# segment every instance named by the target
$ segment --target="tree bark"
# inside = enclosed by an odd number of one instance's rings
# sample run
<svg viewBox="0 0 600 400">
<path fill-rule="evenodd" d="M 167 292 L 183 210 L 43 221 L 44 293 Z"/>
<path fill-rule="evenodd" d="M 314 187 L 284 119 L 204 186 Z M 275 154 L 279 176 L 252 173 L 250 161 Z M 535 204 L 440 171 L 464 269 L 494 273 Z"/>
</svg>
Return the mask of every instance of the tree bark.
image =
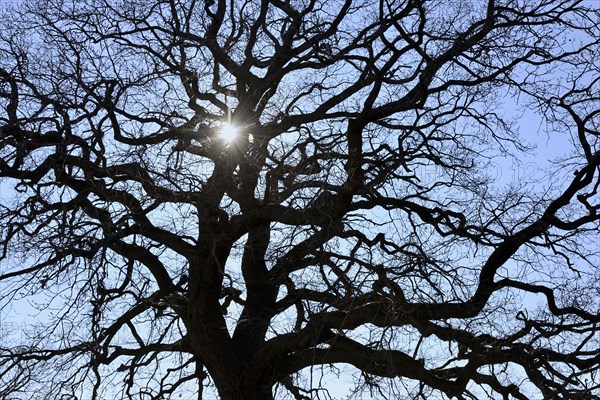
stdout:
<svg viewBox="0 0 600 400">
<path fill-rule="evenodd" d="M 233 388 L 219 389 L 219 393 L 221 400 L 270 400 L 274 399 L 270 385 L 264 385 L 253 383 L 243 383 L 238 386 L 238 388 Z"/>
</svg>

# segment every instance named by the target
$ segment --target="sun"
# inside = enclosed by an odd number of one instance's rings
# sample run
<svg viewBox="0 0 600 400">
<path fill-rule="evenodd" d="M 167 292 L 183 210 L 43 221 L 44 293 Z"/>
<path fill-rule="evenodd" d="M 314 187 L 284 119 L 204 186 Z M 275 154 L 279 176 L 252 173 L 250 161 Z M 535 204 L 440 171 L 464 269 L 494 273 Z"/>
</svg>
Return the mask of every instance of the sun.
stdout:
<svg viewBox="0 0 600 400">
<path fill-rule="evenodd" d="M 232 124 L 228 122 L 225 122 L 221 127 L 219 131 L 219 136 L 225 141 L 229 143 L 230 143 L 236 140 L 239 134 L 239 128 Z"/>
</svg>

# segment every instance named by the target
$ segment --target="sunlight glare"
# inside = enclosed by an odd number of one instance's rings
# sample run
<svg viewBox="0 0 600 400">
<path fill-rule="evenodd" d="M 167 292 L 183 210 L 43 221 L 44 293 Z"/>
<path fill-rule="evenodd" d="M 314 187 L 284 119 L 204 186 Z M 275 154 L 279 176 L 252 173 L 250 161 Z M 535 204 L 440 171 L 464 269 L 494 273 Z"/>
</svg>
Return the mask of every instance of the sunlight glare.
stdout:
<svg viewBox="0 0 600 400">
<path fill-rule="evenodd" d="M 237 138 L 239 131 L 238 127 L 230 123 L 224 123 L 220 130 L 219 135 L 221 138 L 227 142 L 232 142 Z"/>
</svg>

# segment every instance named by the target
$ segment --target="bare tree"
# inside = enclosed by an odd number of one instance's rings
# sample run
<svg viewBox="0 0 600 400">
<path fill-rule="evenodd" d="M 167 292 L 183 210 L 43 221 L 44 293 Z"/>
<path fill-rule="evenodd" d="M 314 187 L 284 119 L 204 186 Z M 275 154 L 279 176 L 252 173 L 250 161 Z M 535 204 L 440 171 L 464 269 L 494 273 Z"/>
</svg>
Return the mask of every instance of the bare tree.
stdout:
<svg viewBox="0 0 600 400">
<path fill-rule="evenodd" d="M 337 375 L 353 384 L 348 394 L 357 398 L 600 399 L 599 302 L 600 138 L 599 13 L 594 1 L 558 0 L 379 0 L 288 0 L 25 1 L 5 9 L 0 28 L 0 47 L 1 311 L 12 314 L 26 302 L 37 311 L 36 324 L 17 340 L 6 335 L 0 345 L 0 398 L 161 399 L 185 397 L 235 399 L 331 399 Z M 543 167 L 538 181 L 492 177 L 490 163 L 501 160 L 506 169 L 532 157 L 534 144 L 548 140 L 563 143 L 562 157 Z M 547 135 L 521 130 L 515 121 L 526 112 L 543 122 Z"/>
</svg>

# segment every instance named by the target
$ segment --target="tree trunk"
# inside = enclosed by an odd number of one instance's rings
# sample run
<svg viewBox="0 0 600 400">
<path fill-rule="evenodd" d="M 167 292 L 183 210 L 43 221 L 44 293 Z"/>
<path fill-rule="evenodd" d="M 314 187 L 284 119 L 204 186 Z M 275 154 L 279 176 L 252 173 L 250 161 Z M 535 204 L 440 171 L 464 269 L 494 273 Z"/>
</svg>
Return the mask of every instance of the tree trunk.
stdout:
<svg viewBox="0 0 600 400">
<path fill-rule="evenodd" d="M 220 397 L 221 400 L 273 400 L 272 388 L 271 385 L 267 385 L 256 383 L 252 384 L 248 383 L 243 383 L 238 386 L 238 388 L 218 388 Z"/>
</svg>

